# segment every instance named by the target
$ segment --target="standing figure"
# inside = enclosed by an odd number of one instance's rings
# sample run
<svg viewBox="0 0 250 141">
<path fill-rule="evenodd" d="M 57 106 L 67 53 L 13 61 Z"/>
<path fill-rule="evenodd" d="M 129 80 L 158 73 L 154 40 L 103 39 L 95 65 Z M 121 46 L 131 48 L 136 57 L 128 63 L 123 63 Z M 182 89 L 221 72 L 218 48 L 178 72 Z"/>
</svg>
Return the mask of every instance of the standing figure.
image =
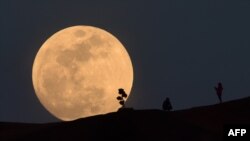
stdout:
<svg viewBox="0 0 250 141">
<path fill-rule="evenodd" d="M 163 103 L 162 107 L 163 109 L 163 110 L 167 111 L 171 111 L 172 110 L 172 106 L 170 102 L 170 99 L 167 97 Z"/>
<path fill-rule="evenodd" d="M 219 99 L 220 103 L 222 103 L 222 93 L 223 89 L 222 84 L 223 83 L 219 82 L 217 87 L 214 87 L 216 91 L 216 93 Z"/>
</svg>

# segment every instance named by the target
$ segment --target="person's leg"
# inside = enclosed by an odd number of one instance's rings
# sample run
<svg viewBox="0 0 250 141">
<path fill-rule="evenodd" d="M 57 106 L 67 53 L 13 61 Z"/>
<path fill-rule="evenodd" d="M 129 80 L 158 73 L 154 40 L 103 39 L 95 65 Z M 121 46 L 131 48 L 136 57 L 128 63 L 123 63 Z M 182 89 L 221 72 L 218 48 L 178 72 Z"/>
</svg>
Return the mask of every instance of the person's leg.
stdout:
<svg viewBox="0 0 250 141">
<path fill-rule="evenodd" d="M 220 94 L 218 95 L 220 103 L 222 103 L 222 98 Z"/>
</svg>

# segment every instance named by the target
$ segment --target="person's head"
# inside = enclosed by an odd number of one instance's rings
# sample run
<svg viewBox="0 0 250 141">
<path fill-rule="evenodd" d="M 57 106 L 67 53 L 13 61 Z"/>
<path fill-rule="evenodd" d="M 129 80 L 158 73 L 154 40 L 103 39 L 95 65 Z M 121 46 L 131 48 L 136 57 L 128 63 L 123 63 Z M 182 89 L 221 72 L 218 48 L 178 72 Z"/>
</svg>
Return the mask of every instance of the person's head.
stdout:
<svg viewBox="0 0 250 141">
<path fill-rule="evenodd" d="M 220 82 L 219 81 L 218 86 L 222 86 L 222 83 Z"/>
</svg>

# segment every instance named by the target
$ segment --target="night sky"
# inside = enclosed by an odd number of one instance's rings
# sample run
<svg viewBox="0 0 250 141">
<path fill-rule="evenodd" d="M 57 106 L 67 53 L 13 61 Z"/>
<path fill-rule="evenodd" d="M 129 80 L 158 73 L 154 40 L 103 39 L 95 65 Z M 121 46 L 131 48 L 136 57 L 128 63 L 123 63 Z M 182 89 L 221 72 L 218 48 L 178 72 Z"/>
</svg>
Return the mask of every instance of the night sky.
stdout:
<svg viewBox="0 0 250 141">
<path fill-rule="evenodd" d="M 0 83 L 0 121 L 25 122 L 50 122 L 59 121 L 43 108 L 35 94 L 32 83 L 32 67 L 35 56 L 44 41 L 54 33 L 66 27 L 77 25 L 89 25 L 98 27 L 107 30 L 118 38 L 126 48 L 131 57 L 134 69 L 134 83 L 131 95 L 127 101 L 126 105 L 135 109 L 160 109 L 165 97 L 170 97 L 174 110 L 184 109 L 198 106 L 215 104 L 219 102 L 213 87 L 221 80 L 224 87 L 223 100 L 227 101 L 242 98 L 249 96 L 250 88 L 250 16 L 250 0 L 244 0 L 125 0 L 53 0 L 43 0 L 39 1 L 29 0 L 0 0 L 0 72 L 1 76 Z"/>
</svg>

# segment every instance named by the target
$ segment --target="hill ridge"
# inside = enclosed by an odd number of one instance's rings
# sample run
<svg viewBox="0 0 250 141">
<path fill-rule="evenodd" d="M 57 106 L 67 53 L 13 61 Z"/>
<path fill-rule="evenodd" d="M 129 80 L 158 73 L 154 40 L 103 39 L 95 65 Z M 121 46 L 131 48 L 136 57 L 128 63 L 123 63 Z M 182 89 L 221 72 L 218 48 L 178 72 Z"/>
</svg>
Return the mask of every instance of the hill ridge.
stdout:
<svg viewBox="0 0 250 141">
<path fill-rule="evenodd" d="M 135 140 L 178 140 L 210 140 L 217 141 L 222 140 L 222 132 L 224 124 L 250 124 L 250 110 L 248 109 L 250 106 L 250 97 L 230 101 L 219 104 L 198 107 L 194 107 L 189 109 L 180 110 L 168 112 L 156 109 L 142 110 L 124 110 L 117 112 L 109 113 L 80 119 L 68 122 L 61 122 L 40 124 L 10 123 L 0 123 L 0 141 L 11 140 L 52 140 L 75 140 L 79 139 L 84 140 Z"/>
</svg>

